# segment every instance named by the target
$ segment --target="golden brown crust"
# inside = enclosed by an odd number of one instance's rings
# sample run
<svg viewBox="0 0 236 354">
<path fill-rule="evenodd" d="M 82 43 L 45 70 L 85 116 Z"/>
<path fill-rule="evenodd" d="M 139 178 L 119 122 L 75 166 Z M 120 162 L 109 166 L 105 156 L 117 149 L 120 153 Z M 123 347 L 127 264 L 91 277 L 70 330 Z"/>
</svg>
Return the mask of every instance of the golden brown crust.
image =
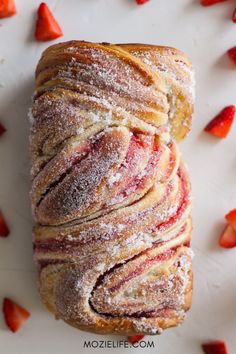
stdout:
<svg viewBox="0 0 236 354">
<path fill-rule="evenodd" d="M 169 114 L 169 122 L 171 129 L 172 136 L 178 141 L 182 140 L 190 130 L 194 103 L 194 82 L 192 64 L 183 52 L 169 47 L 134 44 L 121 45 L 129 52 L 142 60 L 156 72 L 163 76 L 168 87 L 168 102 L 170 106 Z"/>
<path fill-rule="evenodd" d="M 172 48 L 138 44 L 126 44 L 116 45 L 75 41 L 50 46 L 43 54 L 36 71 L 36 90 L 32 111 L 31 142 L 32 170 L 32 187 L 31 191 L 32 207 L 36 223 L 34 230 L 35 257 L 39 271 L 39 289 L 43 302 L 55 316 L 80 329 L 98 333 L 133 334 L 140 333 L 157 334 L 164 329 L 180 324 L 191 304 L 192 285 L 191 252 L 189 246 L 191 234 L 191 189 L 187 173 L 174 140 L 181 140 L 190 129 L 193 106 L 191 63 L 183 53 Z"/>
</svg>

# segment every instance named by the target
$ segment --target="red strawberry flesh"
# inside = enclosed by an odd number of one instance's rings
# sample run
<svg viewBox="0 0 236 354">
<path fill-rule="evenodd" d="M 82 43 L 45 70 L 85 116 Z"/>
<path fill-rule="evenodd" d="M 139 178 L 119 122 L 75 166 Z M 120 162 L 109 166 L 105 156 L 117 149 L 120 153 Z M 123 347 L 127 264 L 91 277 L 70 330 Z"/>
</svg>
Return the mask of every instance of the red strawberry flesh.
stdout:
<svg viewBox="0 0 236 354">
<path fill-rule="evenodd" d="M 0 212 L 0 237 L 7 237 L 9 234 L 9 229 L 7 225 L 4 217 L 1 211 Z"/>
<path fill-rule="evenodd" d="M 223 2 L 228 1 L 226 0 L 201 0 L 201 4 L 204 6 L 209 6 L 217 4 Z"/>
<path fill-rule="evenodd" d="M 14 0 L 1 0 L 0 3 L 0 18 L 5 18 L 10 17 L 16 14 L 16 9 Z"/>
<path fill-rule="evenodd" d="M 229 213 L 227 213 L 225 217 L 228 223 L 232 226 L 235 231 L 236 231 L 236 209 L 231 210 Z"/>
<path fill-rule="evenodd" d="M 204 130 L 208 133 L 222 139 L 222 138 L 226 138 L 231 128 L 235 115 L 235 106 L 231 105 L 226 107 L 219 113 L 219 114 L 208 123 Z"/>
<path fill-rule="evenodd" d="M 232 248 L 236 247 L 236 232 L 232 227 L 231 225 L 227 225 L 223 231 L 220 237 L 219 241 L 219 245 L 223 248 L 229 249 Z"/>
<path fill-rule="evenodd" d="M 203 352 L 206 354 L 227 354 L 227 349 L 225 343 L 222 341 L 214 341 L 212 342 L 206 343 L 202 345 Z"/>
<path fill-rule="evenodd" d="M 3 305 L 3 312 L 5 320 L 5 321 L 10 330 L 15 333 L 16 332 L 20 329 L 25 321 L 30 317 L 30 313 L 25 309 L 19 305 L 8 298 L 4 298 Z"/>
<path fill-rule="evenodd" d="M 148 2 L 150 0 L 136 0 L 136 2 L 138 5 L 142 5 Z"/>
<path fill-rule="evenodd" d="M 227 52 L 230 59 L 235 66 L 236 66 L 236 46 L 228 50 L 228 52 Z"/>
<path fill-rule="evenodd" d="M 61 29 L 59 25 L 55 19 L 52 13 L 48 7 L 46 3 L 41 3 L 38 9 L 38 18 L 36 24 L 35 36 L 36 40 L 41 41 L 46 41 L 55 39 L 62 36 L 63 34 Z"/>
<path fill-rule="evenodd" d="M 0 123 L 0 136 L 4 134 L 6 131 L 5 127 Z"/>
<path fill-rule="evenodd" d="M 128 339 L 129 343 L 134 344 L 134 343 L 138 343 L 140 341 L 144 338 L 144 335 L 136 335 L 132 336 L 128 336 Z"/>
<path fill-rule="evenodd" d="M 236 22 L 236 9 L 235 9 L 232 16 L 232 20 L 235 24 Z"/>
</svg>

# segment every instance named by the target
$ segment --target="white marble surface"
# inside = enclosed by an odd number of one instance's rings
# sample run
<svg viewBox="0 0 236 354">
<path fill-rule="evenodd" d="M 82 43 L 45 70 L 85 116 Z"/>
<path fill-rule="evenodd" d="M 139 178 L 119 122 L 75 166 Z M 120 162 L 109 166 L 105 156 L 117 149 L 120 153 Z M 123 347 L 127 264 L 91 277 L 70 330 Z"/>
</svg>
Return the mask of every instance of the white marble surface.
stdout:
<svg viewBox="0 0 236 354">
<path fill-rule="evenodd" d="M 230 21 L 231 14 L 235 5 L 235 1 L 229 1 L 210 8 L 201 7 L 198 0 L 152 0 L 144 6 L 137 7 L 133 0 L 47 0 L 65 33 L 63 40 L 82 39 L 97 41 L 153 43 L 174 46 L 187 52 L 193 60 L 196 69 L 197 91 L 196 110 L 192 133 L 182 145 L 182 151 L 188 163 L 192 179 L 194 195 L 194 224 L 193 245 L 195 253 L 194 268 L 195 274 L 193 307 L 184 325 L 176 329 L 166 331 L 161 337 L 154 337 L 156 349 L 145 349 L 146 353 L 173 354 L 201 354 L 200 344 L 203 340 L 221 338 L 227 341 L 230 354 L 234 354 L 236 346 L 236 308 L 235 303 L 236 283 L 235 270 L 236 250 L 221 250 L 216 243 L 224 222 L 223 215 L 230 209 L 236 206 L 236 190 L 235 186 L 236 164 L 236 151 L 235 147 L 236 123 L 226 141 L 217 141 L 201 132 L 208 120 L 224 106 L 228 104 L 235 104 L 236 73 L 224 53 L 229 48 L 235 45 L 236 25 Z M 32 258 L 31 221 L 28 196 L 29 186 L 28 126 L 27 113 L 33 89 L 34 69 L 42 51 L 51 43 L 40 44 L 33 40 L 35 13 L 39 1 L 25 0 L 16 0 L 19 15 L 0 22 L 0 119 L 6 126 L 8 131 L 0 140 L 0 205 L 10 226 L 11 234 L 9 238 L 0 240 L 0 302 L 5 295 L 11 297 L 29 309 L 32 315 L 21 331 L 14 335 L 7 330 L 0 312 L 0 353 L 13 354 L 72 354 L 93 352 L 100 353 L 102 349 L 83 349 L 84 339 L 95 339 L 99 337 L 78 331 L 51 317 L 41 304 L 36 290 L 35 270 Z M 117 353 L 133 352 L 142 353 L 144 349 L 111 349 Z"/>
</svg>

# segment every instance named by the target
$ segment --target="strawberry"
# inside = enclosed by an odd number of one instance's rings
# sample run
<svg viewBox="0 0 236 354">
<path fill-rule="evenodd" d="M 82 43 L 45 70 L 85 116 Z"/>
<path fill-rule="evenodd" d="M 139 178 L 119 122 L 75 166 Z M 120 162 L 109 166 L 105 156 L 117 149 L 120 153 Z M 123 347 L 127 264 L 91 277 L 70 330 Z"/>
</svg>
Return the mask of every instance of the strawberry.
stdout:
<svg viewBox="0 0 236 354">
<path fill-rule="evenodd" d="M 201 4 L 204 6 L 209 6 L 222 2 L 227 1 L 225 0 L 201 0 Z"/>
<path fill-rule="evenodd" d="M 20 329 L 25 321 L 30 317 L 30 313 L 25 309 L 8 298 L 4 298 L 3 305 L 3 310 L 5 321 L 10 330 L 15 333 L 16 332 Z"/>
<path fill-rule="evenodd" d="M 138 5 L 142 5 L 148 2 L 150 0 L 136 0 L 136 2 Z"/>
<path fill-rule="evenodd" d="M 132 336 L 128 336 L 128 339 L 129 343 L 134 344 L 134 343 L 138 343 L 140 341 L 144 338 L 144 335 L 136 335 Z"/>
<path fill-rule="evenodd" d="M 16 14 L 16 9 L 15 5 L 14 0 L 1 0 L 0 3 L 0 18 L 3 18 L 10 17 Z"/>
<path fill-rule="evenodd" d="M 208 133 L 215 136 L 219 138 L 226 138 L 230 130 L 232 124 L 234 120 L 235 112 L 235 106 L 231 105 L 226 107 L 206 126 L 204 130 Z"/>
<path fill-rule="evenodd" d="M 9 234 L 9 229 L 3 216 L 2 212 L 0 210 L 0 237 L 7 237 Z"/>
<path fill-rule="evenodd" d="M 231 225 L 227 225 L 223 231 L 220 237 L 219 241 L 219 245 L 223 248 L 232 248 L 236 247 L 236 232 Z"/>
<path fill-rule="evenodd" d="M 235 9 L 232 16 L 232 20 L 235 24 L 236 22 L 236 9 Z"/>
<path fill-rule="evenodd" d="M 206 354 L 227 354 L 227 349 L 225 343 L 222 341 L 214 341 L 202 345 L 203 352 Z"/>
<path fill-rule="evenodd" d="M 6 131 L 5 127 L 0 123 L 0 136 Z"/>
<path fill-rule="evenodd" d="M 53 15 L 49 9 L 46 3 L 41 3 L 38 9 L 38 18 L 36 24 L 35 36 L 36 40 L 41 41 L 46 41 L 55 39 L 62 36 L 63 34 L 61 29 L 59 25 L 55 19 Z"/>
<path fill-rule="evenodd" d="M 236 66 L 236 47 L 234 47 L 230 49 L 229 48 L 228 52 L 227 52 L 230 59 L 235 66 Z"/>
<path fill-rule="evenodd" d="M 231 210 L 229 213 L 228 212 L 225 216 L 225 217 L 227 221 L 232 227 L 236 232 L 236 209 Z"/>
</svg>

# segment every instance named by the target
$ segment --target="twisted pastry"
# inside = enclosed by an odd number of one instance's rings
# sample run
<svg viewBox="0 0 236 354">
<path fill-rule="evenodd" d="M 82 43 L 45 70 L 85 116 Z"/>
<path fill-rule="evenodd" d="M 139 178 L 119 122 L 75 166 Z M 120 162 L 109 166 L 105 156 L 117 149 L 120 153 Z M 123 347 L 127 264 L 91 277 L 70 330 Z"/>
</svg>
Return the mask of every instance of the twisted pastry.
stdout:
<svg viewBox="0 0 236 354">
<path fill-rule="evenodd" d="M 55 316 L 80 329 L 100 333 L 133 334 L 139 333 L 156 334 L 169 327 L 178 325 L 183 319 L 191 304 L 192 279 L 190 241 L 191 233 L 191 214 L 190 187 L 187 174 L 175 142 L 182 139 L 189 130 L 193 108 L 191 64 L 183 53 L 171 48 L 135 44 L 117 45 L 72 41 L 52 46 L 43 53 L 36 70 L 36 90 L 32 111 L 31 142 L 32 170 L 32 207 L 35 220 L 34 237 L 35 256 L 39 273 L 39 289 L 43 302 Z"/>
</svg>

